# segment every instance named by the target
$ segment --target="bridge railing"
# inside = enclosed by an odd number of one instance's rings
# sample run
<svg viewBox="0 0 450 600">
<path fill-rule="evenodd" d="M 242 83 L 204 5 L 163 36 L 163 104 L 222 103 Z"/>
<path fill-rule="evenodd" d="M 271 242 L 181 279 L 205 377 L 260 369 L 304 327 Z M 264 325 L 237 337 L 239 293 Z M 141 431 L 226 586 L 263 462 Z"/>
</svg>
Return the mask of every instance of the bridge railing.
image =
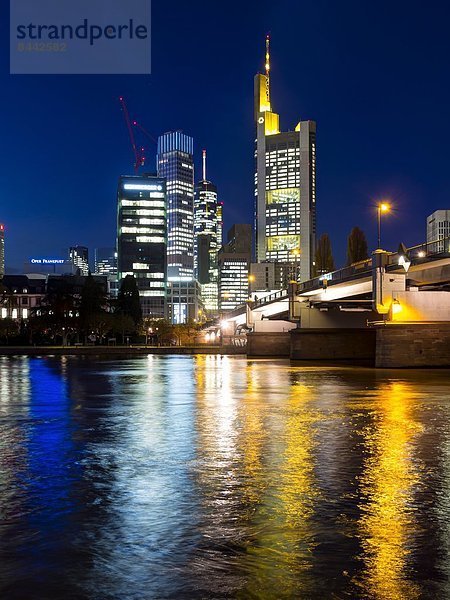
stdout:
<svg viewBox="0 0 450 600">
<path fill-rule="evenodd" d="M 413 246 L 407 249 L 408 254 L 411 259 L 417 259 L 430 258 L 436 256 L 442 255 L 446 255 L 450 254 L 450 236 L 446 236 L 441 239 L 439 239 Z"/>
<path fill-rule="evenodd" d="M 298 293 L 300 294 L 323 286 L 323 281 L 326 280 L 331 283 L 341 282 L 363 274 L 371 272 L 372 266 L 372 262 L 370 258 L 351 265 L 300 283 L 298 285 Z"/>
<path fill-rule="evenodd" d="M 289 297 L 287 290 L 278 290 L 278 291 L 263 297 L 251 302 L 251 307 L 254 308 L 265 305 L 274 301 Z"/>
<path fill-rule="evenodd" d="M 305 281 L 298 284 L 298 294 L 322 287 L 324 278 L 331 284 L 345 281 L 363 275 L 372 273 L 372 258 L 364 260 L 323 275 Z M 441 255 L 450 255 L 450 235 L 446 237 L 407 248 L 408 255 L 413 262 L 429 258 L 438 257 Z M 263 306 L 275 301 L 287 298 L 288 294 L 287 290 L 279 290 L 271 294 L 249 302 L 248 303 L 252 309 Z M 235 308 L 234 310 L 227 312 L 226 317 L 230 318 L 242 314 L 245 310 L 245 304 Z M 393 252 L 388 255 L 387 265 L 398 265 L 398 253 Z"/>
</svg>

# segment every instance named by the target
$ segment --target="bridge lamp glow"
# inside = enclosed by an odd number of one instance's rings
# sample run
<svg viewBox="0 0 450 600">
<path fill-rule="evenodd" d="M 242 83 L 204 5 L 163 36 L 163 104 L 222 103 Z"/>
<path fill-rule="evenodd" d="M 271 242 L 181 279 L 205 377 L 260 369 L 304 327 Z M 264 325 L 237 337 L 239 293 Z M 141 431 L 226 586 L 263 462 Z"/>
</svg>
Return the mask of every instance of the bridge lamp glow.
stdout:
<svg viewBox="0 0 450 600">
<path fill-rule="evenodd" d="M 381 247 L 381 215 L 390 212 L 391 208 L 389 203 L 385 202 L 382 202 L 378 204 L 377 208 L 378 236 L 378 249 L 382 248 Z"/>
<path fill-rule="evenodd" d="M 394 299 L 391 307 L 392 311 L 392 314 L 395 315 L 399 314 L 402 310 L 403 308 L 399 301 L 400 300 Z"/>
<path fill-rule="evenodd" d="M 417 255 L 420 258 L 424 258 L 426 255 L 425 251 L 422 250 L 418 252 Z"/>
</svg>

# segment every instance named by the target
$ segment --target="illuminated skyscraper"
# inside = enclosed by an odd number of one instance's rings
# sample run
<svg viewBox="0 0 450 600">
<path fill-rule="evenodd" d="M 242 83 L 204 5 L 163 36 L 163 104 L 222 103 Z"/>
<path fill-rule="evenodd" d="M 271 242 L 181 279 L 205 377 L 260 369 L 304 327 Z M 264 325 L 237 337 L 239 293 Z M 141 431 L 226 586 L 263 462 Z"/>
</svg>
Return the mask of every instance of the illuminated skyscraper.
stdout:
<svg viewBox="0 0 450 600">
<path fill-rule="evenodd" d="M 95 268 L 94 266 L 95 273 L 105 275 L 117 275 L 117 252 L 115 248 L 108 247 L 106 248 L 95 248 L 94 254 Z"/>
<path fill-rule="evenodd" d="M 193 277 L 194 267 L 194 226 L 193 222 L 194 182 L 193 138 L 179 131 L 162 134 L 158 139 L 157 162 L 158 176 L 166 179 L 167 185 L 167 212 L 168 222 L 167 255 L 168 277 Z"/>
<path fill-rule="evenodd" d="M 250 224 L 236 224 L 228 231 L 228 240 L 227 244 L 223 245 L 218 254 L 219 278 L 219 308 L 221 312 L 225 312 L 245 303 L 249 296 L 249 271 L 251 260 L 252 234 L 252 228 Z"/>
<path fill-rule="evenodd" d="M 315 246 L 316 212 L 316 123 L 312 121 L 301 121 L 295 126 L 295 131 L 281 132 L 279 125 L 279 115 L 272 112 L 270 96 L 270 67 L 269 38 L 266 37 L 266 55 L 265 74 L 256 74 L 254 84 L 256 134 L 255 211 L 256 261 L 294 262 L 293 250 L 300 250 L 300 257 L 298 261 L 298 271 L 299 281 L 310 278 Z"/>
<path fill-rule="evenodd" d="M 167 246 L 166 195 L 164 179 L 147 174 L 140 176 L 123 176 L 119 178 L 118 193 L 118 235 L 117 242 L 118 278 L 119 282 L 128 275 L 132 275 L 136 278 L 143 315 L 157 318 L 166 317 Z"/>
<path fill-rule="evenodd" d="M 432 251 L 439 252 L 448 251 L 450 248 L 450 244 L 448 239 L 450 235 L 450 210 L 437 210 L 427 217 L 427 243 L 435 242 L 438 240 L 442 240 L 446 238 L 445 242 L 439 242 L 430 248 Z"/>
<path fill-rule="evenodd" d="M 0 224 L 0 276 L 3 276 L 5 273 L 5 229 L 3 224 Z"/>
<path fill-rule="evenodd" d="M 117 297 L 118 293 L 117 270 L 117 252 L 115 248 L 108 247 L 106 248 L 95 248 L 94 255 L 94 272 L 97 274 L 103 275 L 107 277 L 108 285 L 108 293 L 113 297 Z"/>
<path fill-rule="evenodd" d="M 87 276 L 89 272 L 89 257 L 88 248 L 83 246 L 74 246 L 69 248 L 69 259 L 77 270 L 79 270 L 79 274 Z"/>
<path fill-rule="evenodd" d="M 206 310 L 215 312 L 218 308 L 218 272 L 217 255 L 219 247 L 218 242 L 218 233 L 219 227 L 217 210 L 218 206 L 216 186 L 206 179 L 206 151 L 203 149 L 203 179 L 195 185 L 194 208 L 194 271 L 195 277 L 201 285 L 203 300 Z"/>
<path fill-rule="evenodd" d="M 220 249 L 223 244 L 223 207 L 224 205 L 222 201 L 217 202 L 217 237 L 218 249 Z"/>
</svg>

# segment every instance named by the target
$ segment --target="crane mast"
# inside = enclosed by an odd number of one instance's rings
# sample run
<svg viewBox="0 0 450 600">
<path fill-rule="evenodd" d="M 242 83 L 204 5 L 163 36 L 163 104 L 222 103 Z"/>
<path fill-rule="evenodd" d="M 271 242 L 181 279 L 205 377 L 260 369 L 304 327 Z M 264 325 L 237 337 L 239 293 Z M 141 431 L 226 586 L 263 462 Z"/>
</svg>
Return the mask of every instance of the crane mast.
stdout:
<svg viewBox="0 0 450 600">
<path fill-rule="evenodd" d="M 135 174 L 137 174 L 141 166 L 144 166 L 145 160 L 144 152 L 144 148 L 137 146 L 127 106 L 123 97 L 121 96 L 119 100 L 124 116 L 134 156 L 134 170 Z"/>
</svg>

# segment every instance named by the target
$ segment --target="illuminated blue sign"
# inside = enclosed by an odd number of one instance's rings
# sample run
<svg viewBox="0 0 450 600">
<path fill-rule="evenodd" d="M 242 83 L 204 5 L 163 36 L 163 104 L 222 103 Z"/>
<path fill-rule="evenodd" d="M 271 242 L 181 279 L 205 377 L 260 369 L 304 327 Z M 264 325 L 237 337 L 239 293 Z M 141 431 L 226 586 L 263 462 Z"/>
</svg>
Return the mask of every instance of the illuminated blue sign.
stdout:
<svg viewBox="0 0 450 600">
<path fill-rule="evenodd" d="M 30 261 L 31 264 L 54 265 L 57 264 L 63 264 L 66 262 L 65 259 L 47 258 L 31 258 Z"/>
</svg>

